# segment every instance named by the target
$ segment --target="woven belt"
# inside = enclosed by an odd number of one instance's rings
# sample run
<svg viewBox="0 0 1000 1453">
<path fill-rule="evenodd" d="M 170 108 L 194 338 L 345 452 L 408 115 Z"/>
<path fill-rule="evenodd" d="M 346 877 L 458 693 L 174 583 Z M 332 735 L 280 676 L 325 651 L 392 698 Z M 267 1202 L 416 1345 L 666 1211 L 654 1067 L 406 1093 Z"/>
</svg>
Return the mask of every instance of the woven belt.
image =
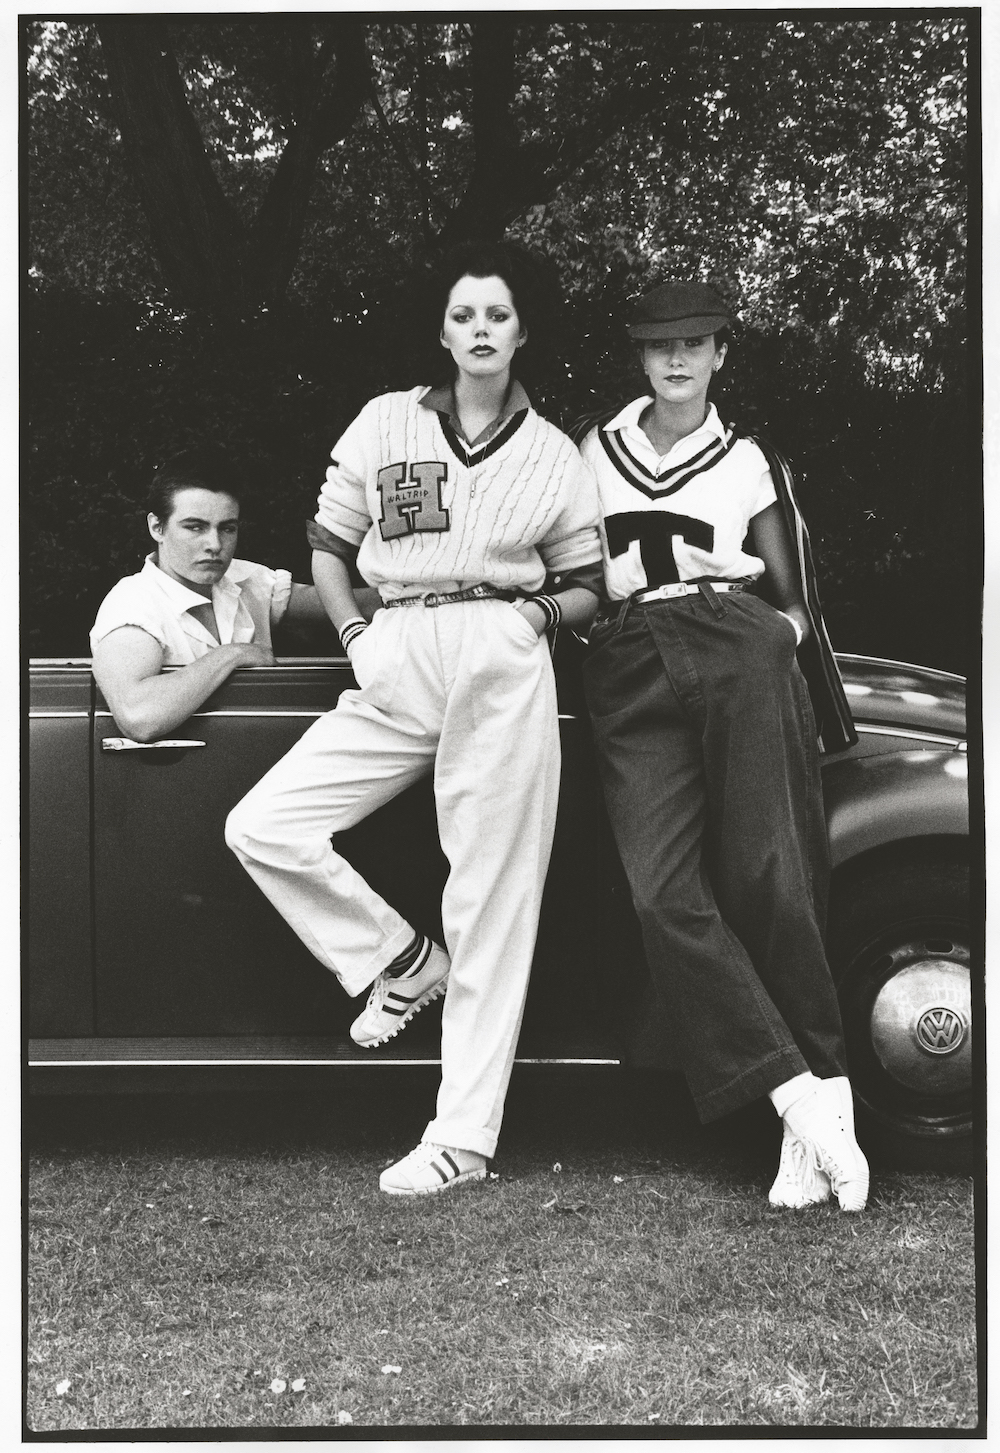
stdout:
<svg viewBox="0 0 1000 1453">
<path fill-rule="evenodd" d="M 696 583 L 690 582 L 670 584 L 637 592 L 631 596 L 632 603 L 639 604 L 704 592 L 701 587 L 706 586 L 714 592 L 743 591 L 745 586 L 739 582 L 717 581 L 704 581 Z"/>
<path fill-rule="evenodd" d="M 383 601 L 383 605 L 388 608 L 416 606 L 422 604 L 430 608 L 467 601 L 490 599 L 497 599 L 511 601 L 517 598 L 516 592 L 504 590 L 487 583 L 483 583 L 459 591 L 410 595 Z"/>
</svg>

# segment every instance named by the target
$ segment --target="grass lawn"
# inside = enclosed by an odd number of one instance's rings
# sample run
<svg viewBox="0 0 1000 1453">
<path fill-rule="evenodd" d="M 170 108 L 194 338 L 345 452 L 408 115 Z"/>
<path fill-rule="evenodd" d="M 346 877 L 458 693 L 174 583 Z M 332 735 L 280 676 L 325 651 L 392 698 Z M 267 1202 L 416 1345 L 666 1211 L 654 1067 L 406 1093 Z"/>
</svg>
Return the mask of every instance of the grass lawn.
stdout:
<svg viewBox="0 0 1000 1453">
<path fill-rule="evenodd" d="M 971 1182 L 963 1178 L 875 1173 L 868 1212 L 854 1218 L 827 1206 L 797 1213 L 770 1209 L 765 1195 L 777 1161 L 777 1120 L 765 1105 L 704 1130 L 670 1081 L 631 1085 L 624 1076 L 523 1073 L 514 1083 L 494 1178 L 435 1197 L 396 1201 L 378 1193 L 377 1171 L 416 1142 L 432 1106 L 433 1078 L 387 1070 L 311 1081 L 303 1095 L 47 1100 L 31 1116 L 28 1388 L 27 1417 L 31 1430 L 332 1428 L 338 1438 L 366 1428 L 543 1426 L 665 1429 L 699 1426 L 972 1429 L 977 1417 Z"/>
</svg>

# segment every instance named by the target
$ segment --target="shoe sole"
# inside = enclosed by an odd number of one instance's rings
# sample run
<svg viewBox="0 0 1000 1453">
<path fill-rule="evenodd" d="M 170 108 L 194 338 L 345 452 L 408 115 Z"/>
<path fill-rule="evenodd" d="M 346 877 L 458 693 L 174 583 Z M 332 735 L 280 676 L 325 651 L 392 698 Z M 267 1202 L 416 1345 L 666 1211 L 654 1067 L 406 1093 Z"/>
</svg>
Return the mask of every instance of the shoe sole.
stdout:
<svg viewBox="0 0 1000 1453">
<path fill-rule="evenodd" d="M 400 1196 L 422 1196 L 440 1194 L 464 1182 L 475 1180 L 485 1180 L 487 1169 L 483 1168 L 464 1172 L 437 1185 L 420 1188 L 413 1188 L 391 1187 L 380 1184 L 380 1189 L 383 1193 Z"/>
<path fill-rule="evenodd" d="M 774 1207 L 785 1209 L 804 1209 L 812 1206 L 824 1204 L 830 1200 L 830 1191 L 816 1198 L 805 1198 L 796 1200 L 776 1198 L 769 1194 L 769 1204 Z"/>
<path fill-rule="evenodd" d="M 841 1212 L 856 1213 L 864 1211 L 868 1199 L 870 1179 L 868 1173 L 849 1178 L 837 1175 L 837 1168 L 832 1162 L 826 1163 L 826 1158 L 820 1155 L 820 1165 L 830 1180 L 832 1189 L 837 1198 Z"/>
<path fill-rule="evenodd" d="M 373 1039 L 360 1040 L 356 1039 L 351 1034 L 352 1041 L 360 1047 L 373 1048 L 385 1043 L 399 1033 L 422 1008 L 444 994 L 447 986 L 447 975 L 417 1000 L 384 1035 Z"/>
</svg>

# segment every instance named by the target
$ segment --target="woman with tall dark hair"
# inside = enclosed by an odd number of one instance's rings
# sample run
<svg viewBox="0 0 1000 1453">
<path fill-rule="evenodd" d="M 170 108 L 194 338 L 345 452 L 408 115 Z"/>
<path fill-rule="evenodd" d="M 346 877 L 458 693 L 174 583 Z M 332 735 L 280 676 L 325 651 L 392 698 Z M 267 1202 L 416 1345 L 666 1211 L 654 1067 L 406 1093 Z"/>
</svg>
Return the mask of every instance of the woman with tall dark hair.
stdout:
<svg viewBox="0 0 1000 1453">
<path fill-rule="evenodd" d="M 372 989 L 350 1033 L 357 1043 L 373 1047 L 397 1033 L 421 1007 L 443 993 L 442 1076 L 435 1115 L 416 1150 L 381 1175 L 380 1188 L 393 1195 L 429 1194 L 483 1176 L 495 1150 L 527 986 L 554 826 L 560 763 L 554 680 L 544 633 L 560 621 L 583 626 L 592 618 L 601 573 L 595 492 L 569 439 L 535 412 L 511 368 L 531 333 L 532 272 L 522 255 L 498 244 L 469 244 L 450 256 L 440 274 L 436 327 L 454 368 L 449 386 L 384 394 L 369 402 L 337 443 L 309 533 L 316 586 L 349 656 L 357 682 L 231 812 L 226 838 L 250 874 L 315 955 L 353 996 Z M 445 945 L 434 944 L 402 918 L 332 848 L 330 840 L 430 772 L 434 777 L 439 834 L 450 868 L 442 904 Z M 382 605 L 369 625 L 360 613 L 349 580 L 352 565 L 380 592 Z"/>
<path fill-rule="evenodd" d="M 651 389 L 586 435 L 581 451 L 601 494 L 607 602 L 592 630 L 584 674 L 608 811 L 643 930 L 649 980 L 635 1019 L 632 1055 L 636 1064 L 683 1068 L 701 1118 L 708 1122 L 767 1093 L 784 1123 L 780 1170 L 769 1195 L 773 1205 L 804 1206 L 837 1194 L 842 1210 L 861 1210 L 868 1194 L 868 1166 L 857 1144 L 839 1009 L 822 939 L 829 866 L 819 775 L 817 724 L 827 750 L 841 749 L 857 738 L 821 617 L 806 533 L 785 463 L 772 450 L 723 423 L 707 396 L 712 377 L 726 364 L 731 314 L 721 296 L 701 283 L 667 283 L 637 301 L 628 324 Z"/>
</svg>

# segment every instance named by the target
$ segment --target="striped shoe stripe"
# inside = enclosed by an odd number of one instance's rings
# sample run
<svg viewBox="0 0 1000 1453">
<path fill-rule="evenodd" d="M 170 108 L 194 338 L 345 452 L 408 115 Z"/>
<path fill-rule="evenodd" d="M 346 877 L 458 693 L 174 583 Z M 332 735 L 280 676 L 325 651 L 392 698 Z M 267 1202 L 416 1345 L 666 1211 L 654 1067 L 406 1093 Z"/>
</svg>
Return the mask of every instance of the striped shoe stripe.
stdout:
<svg viewBox="0 0 1000 1453">
<path fill-rule="evenodd" d="M 442 1151 L 440 1157 L 451 1169 L 451 1175 L 445 1174 L 441 1168 L 437 1161 L 433 1162 L 434 1167 L 445 1183 L 459 1175 L 460 1171 L 459 1167 L 451 1155 L 446 1151 Z"/>
</svg>

